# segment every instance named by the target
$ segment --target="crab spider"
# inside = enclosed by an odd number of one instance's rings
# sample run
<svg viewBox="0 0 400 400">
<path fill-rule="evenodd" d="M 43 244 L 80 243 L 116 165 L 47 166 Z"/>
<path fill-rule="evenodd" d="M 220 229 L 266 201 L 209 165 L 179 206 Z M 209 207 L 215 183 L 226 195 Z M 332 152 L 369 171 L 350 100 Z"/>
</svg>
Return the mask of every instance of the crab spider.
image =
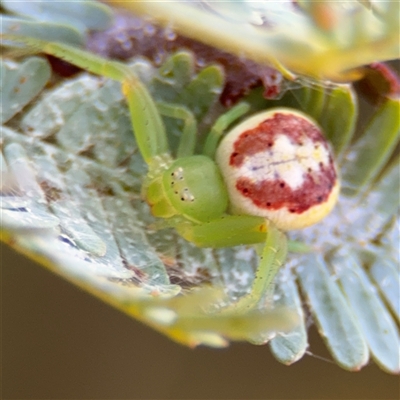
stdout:
<svg viewBox="0 0 400 400">
<path fill-rule="evenodd" d="M 120 81 L 129 107 L 134 133 L 141 155 L 149 167 L 142 191 L 153 215 L 163 220 L 161 227 L 174 227 L 182 237 L 200 247 L 228 247 L 246 244 L 255 245 L 260 259 L 251 291 L 236 302 L 220 311 L 240 313 L 254 309 L 262 297 L 271 292 L 271 285 L 278 270 L 286 258 L 287 242 L 284 231 L 306 227 L 319 221 L 331 211 L 337 199 L 339 186 L 335 165 L 329 147 L 316 123 L 307 116 L 295 110 L 282 108 L 273 109 L 254 115 L 240 123 L 225 135 L 227 129 L 248 111 L 249 106 L 242 102 L 218 118 L 207 137 L 201 154 L 194 154 L 196 138 L 196 122 L 187 109 L 168 104 L 156 104 L 147 89 L 127 65 L 104 59 L 82 50 L 59 43 L 9 35 L 2 37 L 22 45 L 29 52 L 43 52 L 65 60 L 92 73 Z M 176 159 L 172 157 L 161 115 L 182 119 L 184 126 Z"/>
</svg>

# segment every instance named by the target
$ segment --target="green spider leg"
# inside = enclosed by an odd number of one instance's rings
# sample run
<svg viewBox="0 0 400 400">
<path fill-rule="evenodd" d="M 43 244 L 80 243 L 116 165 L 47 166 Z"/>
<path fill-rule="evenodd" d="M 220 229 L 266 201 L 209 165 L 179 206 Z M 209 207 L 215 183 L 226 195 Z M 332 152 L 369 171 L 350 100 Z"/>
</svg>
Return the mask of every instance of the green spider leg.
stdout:
<svg viewBox="0 0 400 400">
<path fill-rule="evenodd" d="M 197 141 L 197 122 L 192 112 L 184 106 L 176 104 L 169 104 L 162 102 L 157 102 L 157 108 L 161 115 L 182 120 L 184 125 L 177 152 L 177 158 L 187 157 L 193 155 L 195 150 L 195 146 Z M 213 125 L 207 136 L 203 150 L 203 154 L 213 159 L 220 140 L 229 126 L 249 111 L 250 107 L 247 103 L 241 102 L 220 116 Z"/>
<path fill-rule="evenodd" d="M 194 243 L 199 247 L 231 247 L 246 244 L 255 244 L 259 259 L 259 263 L 250 292 L 231 305 L 223 309 L 222 312 L 244 313 L 255 308 L 262 298 L 267 298 L 272 295 L 274 287 L 273 281 L 278 271 L 285 261 L 288 249 L 288 242 L 285 234 L 275 227 L 273 223 L 265 219 L 260 217 L 241 215 L 225 215 L 220 218 L 201 225 L 194 225 L 186 222 L 176 226 L 177 230 L 181 236 Z"/>
<path fill-rule="evenodd" d="M 267 221 L 267 232 L 265 244 L 259 244 L 256 248 L 260 260 L 256 271 L 255 276 L 250 292 L 241 298 L 235 303 L 222 310 L 228 312 L 232 311 L 236 313 L 244 313 L 254 309 L 263 298 L 271 300 L 274 289 L 274 279 L 279 270 L 285 262 L 288 248 L 286 235 L 275 227 L 271 222 Z"/>
<path fill-rule="evenodd" d="M 161 157 L 169 152 L 167 136 L 165 130 L 160 114 L 154 101 L 147 89 L 129 66 L 119 62 L 107 60 L 88 52 L 65 44 L 54 42 L 48 42 L 33 38 L 7 34 L 2 36 L 2 40 L 9 40 L 16 44 L 24 46 L 19 53 L 33 54 L 42 52 L 57 57 L 94 74 L 107 77 L 120 82 L 130 110 L 132 124 L 138 147 L 146 163 L 149 164 L 157 157 Z"/>
<path fill-rule="evenodd" d="M 250 109 L 250 105 L 244 102 L 241 102 L 219 117 L 212 127 L 207 137 L 203 150 L 203 154 L 208 156 L 213 159 L 214 159 L 217 147 L 221 138 L 226 131 L 229 126 L 235 121 L 247 113 Z"/>
<path fill-rule="evenodd" d="M 195 150 L 197 130 L 197 122 L 192 112 L 188 109 L 186 107 L 174 104 L 169 104 L 162 102 L 157 102 L 157 108 L 161 115 L 173 118 L 182 120 L 184 124 L 177 152 L 177 158 L 187 157 L 193 155 Z"/>
</svg>

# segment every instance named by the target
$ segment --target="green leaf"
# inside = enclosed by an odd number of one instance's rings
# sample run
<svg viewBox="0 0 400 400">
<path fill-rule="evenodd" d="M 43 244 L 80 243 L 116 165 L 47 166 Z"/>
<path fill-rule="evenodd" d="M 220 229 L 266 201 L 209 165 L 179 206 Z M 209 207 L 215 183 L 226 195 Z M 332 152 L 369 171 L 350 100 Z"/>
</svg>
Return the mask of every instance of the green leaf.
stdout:
<svg viewBox="0 0 400 400">
<path fill-rule="evenodd" d="M 38 21 L 59 25 L 65 25 L 73 27 L 82 33 L 88 30 L 101 30 L 110 25 L 112 18 L 111 10 L 106 6 L 96 1 L 84 0 L 77 2 L 68 2 L 28 0 L 21 2 L 10 0 L 2 0 L 1 5 L 7 10 L 14 13 L 19 14 Z M 29 32 L 19 32 L 22 34 L 29 36 Z M 52 36 L 48 36 L 41 39 L 47 39 Z M 56 40 L 53 36 L 51 40 Z"/>
<path fill-rule="evenodd" d="M 393 313 L 398 322 L 400 322 L 400 307 L 399 296 L 400 280 L 399 261 L 398 259 L 390 260 L 380 256 L 371 266 L 369 271 L 376 284 L 380 290 Z"/>
<path fill-rule="evenodd" d="M 360 188 L 377 177 L 389 159 L 400 138 L 400 100 L 389 98 L 381 105 L 372 117 L 362 136 L 360 137 L 352 148 L 351 153 L 349 157 L 352 162 L 348 164 L 343 173 L 343 185 L 346 189 L 346 193 L 356 194 Z"/>
<path fill-rule="evenodd" d="M 61 25 L 49 22 L 39 22 L 26 19 L 9 16 L 1 15 L 0 33 L 3 34 L 21 34 L 19 35 L 34 37 L 43 40 L 47 40 L 50 36 L 54 41 L 58 41 L 74 45 L 83 45 L 84 41 L 84 36 L 73 27 Z"/>
<path fill-rule="evenodd" d="M 39 58 L 30 58 L 24 62 L 20 67 L 10 61 L 0 63 L 0 85 L 1 89 L 0 112 L 0 124 L 4 123 L 15 115 L 35 97 L 39 94 L 49 79 L 51 74 L 50 68 L 46 62 Z M 7 99 L 7 101 L 2 100 Z"/>
<path fill-rule="evenodd" d="M 334 281 L 334 278 L 328 273 L 326 263 L 320 258 L 318 258 L 314 255 L 308 255 L 301 258 L 297 272 L 300 279 L 300 284 L 309 304 L 312 313 L 323 338 L 336 361 L 345 369 L 354 370 L 358 370 L 368 362 L 369 354 L 367 345 L 358 326 L 354 320 L 354 316 L 350 310 L 344 297 L 340 290 Z"/>
<path fill-rule="evenodd" d="M 277 336 L 270 341 L 270 348 L 276 359 L 284 364 L 289 365 L 299 360 L 305 353 L 308 347 L 306 327 L 305 326 L 305 319 L 300 297 L 293 275 L 290 270 L 286 269 L 281 271 L 277 278 L 276 290 L 277 304 L 296 310 L 300 318 L 301 323 L 293 329 L 285 333 L 278 333 Z"/>
<path fill-rule="evenodd" d="M 350 85 L 338 85 L 332 89 L 328 96 L 324 111 L 323 116 L 319 121 L 326 134 L 327 138 L 331 143 L 336 154 L 341 154 L 349 143 L 353 135 L 358 115 L 358 103 L 356 95 L 354 91 Z"/>
<path fill-rule="evenodd" d="M 400 353 L 392 350 L 400 347 L 400 339 L 396 324 L 380 298 L 376 294 L 376 290 L 374 286 L 370 281 L 366 273 L 361 267 L 361 262 L 351 248 L 344 246 L 332 256 L 331 260 L 336 274 L 340 280 L 340 283 L 355 318 L 362 331 L 367 342 L 373 358 L 382 368 L 392 373 L 400 373 Z"/>
<path fill-rule="evenodd" d="M 345 7 L 342 2 L 303 0 L 295 4 L 288 2 L 257 2 L 229 1 L 224 5 L 217 2 L 208 2 L 206 7 L 200 7 L 195 2 L 180 2 L 179 7 L 167 0 L 154 2 L 125 2 L 120 4 L 136 13 L 149 15 L 160 23 L 173 26 L 175 30 L 183 35 L 220 49 L 257 62 L 273 66 L 289 79 L 295 76 L 288 71 L 318 79 L 342 81 L 357 78 L 360 74 L 349 70 L 381 60 L 396 59 L 399 55 L 398 37 L 399 15 L 399 3 L 390 1 L 386 2 L 371 1 L 372 7 L 368 8 L 360 2 L 345 1 Z"/>
<path fill-rule="evenodd" d="M 372 235 L 376 235 L 380 232 L 384 231 L 385 227 L 394 216 L 398 216 L 399 206 L 399 198 L 400 166 L 400 160 L 398 159 L 388 165 L 375 184 L 368 186 L 364 192 L 360 196 L 358 203 L 362 206 L 368 205 L 373 212 L 368 219 L 360 216 L 356 224 L 360 226 L 360 231 L 368 232 Z M 393 247 L 396 248 L 395 242 Z"/>
<path fill-rule="evenodd" d="M 15 183 L 19 188 L 23 187 L 27 195 L 20 198 L 17 197 L 15 204 L 12 197 L 9 198 L 2 216 L 2 226 L 16 230 L 31 229 L 44 229 L 57 230 L 59 222 L 58 218 L 48 213 L 45 204 L 45 197 L 38 183 L 35 178 L 35 172 L 26 156 L 23 146 L 17 143 L 11 143 L 5 146 L 3 152 L 5 161 L 8 165 L 8 172 L 15 181 Z M 4 127 L 2 130 L 3 139 L 9 134 L 14 132 Z"/>
</svg>

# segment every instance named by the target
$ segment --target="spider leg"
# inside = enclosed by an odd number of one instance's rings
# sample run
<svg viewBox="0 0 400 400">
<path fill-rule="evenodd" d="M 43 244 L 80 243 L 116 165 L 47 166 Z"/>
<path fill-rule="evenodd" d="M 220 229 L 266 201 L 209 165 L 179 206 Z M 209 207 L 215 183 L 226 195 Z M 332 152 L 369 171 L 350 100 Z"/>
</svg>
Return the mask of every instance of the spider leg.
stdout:
<svg viewBox="0 0 400 400">
<path fill-rule="evenodd" d="M 273 281 L 278 271 L 283 264 L 286 258 L 288 245 L 286 235 L 275 227 L 273 223 L 265 219 L 260 217 L 241 215 L 224 215 L 223 217 L 201 224 L 194 224 L 189 221 L 180 220 L 179 222 L 173 225 L 182 237 L 200 247 L 228 247 L 246 244 L 255 244 L 258 255 L 260 260 L 250 292 L 242 297 L 236 302 L 220 311 L 224 313 L 245 313 L 256 308 L 261 299 L 267 297 L 273 293 Z"/>
<path fill-rule="evenodd" d="M 238 313 L 245 313 L 256 308 L 258 303 L 264 298 L 272 295 L 274 288 L 273 282 L 276 275 L 286 259 L 287 253 L 287 242 L 286 235 L 275 227 L 271 222 L 267 222 L 266 241 L 262 248 L 257 248 L 260 260 L 250 292 L 242 297 L 235 303 L 221 310 L 222 314 L 231 312 Z"/>
<path fill-rule="evenodd" d="M 257 301 L 261 298 L 263 294 L 272 294 L 274 287 L 274 278 L 286 260 L 288 249 L 287 237 L 283 232 L 279 230 L 270 222 L 266 241 L 264 246 L 259 248 L 260 263 L 256 272 L 256 276 L 252 288 L 251 294 Z"/>
<path fill-rule="evenodd" d="M 26 37 L 15 35 L 7 34 L 1 36 L 3 42 L 6 40 L 16 44 L 22 46 L 21 52 L 25 51 L 30 54 L 42 52 L 57 57 L 97 75 L 104 76 L 121 82 L 122 86 L 122 90 L 127 100 L 131 115 L 131 121 L 138 146 L 144 159 L 149 164 L 153 159 L 165 154 L 169 151 L 167 138 L 164 126 L 155 103 L 147 89 L 130 67 L 122 63 L 105 59 L 84 50 L 58 42 L 49 42 L 33 38 Z"/>
<path fill-rule="evenodd" d="M 182 135 L 180 139 L 179 146 L 177 152 L 177 158 L 179 158 L 193 155 L 195 150 L 197 129 L 197 122 L 192 112 L 187 108 L 183 106 L 161 102 L 157 102 L 157 106 L 158 110 L 161 115 L 182 120 L 184 124 Z"/>
<path fill-rule="evenodd" d="M 187 240 L 199 247 L 210 247 L 214 248 L 223 247 L 228 247 L 249 244 L 261 243 L 265 241 L 266 237 L 267 224 L 265 219 L 261 217 L 242 215 L 224 215 L 221 217 L 208 222 L 197 224 L 187 220 L 180 221 L 174 225 L 179 234 Z"/>
<path fill-rule="evenodd" d="M 250 105 L 244 102 L 241 102 L 219 117 L 212 127 L 207 137 L 206 141 L 204 145 L 203 154 L 208 156 L 214 160 L 216 150 L 220 141 L 221 137 L 228 127 L 236 120 L 248 112 L 250 108 Z"/>
</svg>

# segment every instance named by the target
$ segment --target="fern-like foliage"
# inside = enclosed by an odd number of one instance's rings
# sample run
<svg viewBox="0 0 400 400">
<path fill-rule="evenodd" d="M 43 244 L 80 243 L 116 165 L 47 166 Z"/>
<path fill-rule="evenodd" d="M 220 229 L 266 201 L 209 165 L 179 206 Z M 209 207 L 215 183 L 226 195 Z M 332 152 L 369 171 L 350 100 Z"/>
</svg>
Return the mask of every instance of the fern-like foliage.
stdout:
<svg viewBox="0 0 400 400">
<path fill-rule="evenodd" d="M 320 224 L 292 235 L 293 239 L 306 243 L 313 251 L 304 254 L 293 253 L 277 278 L 274 308 L 265 308 L 244 317 L 217 314 L 216 310 L 221 303 L 233 301 L 249 290 L 258 260 L 252 249 L 245 247 L 218 250 L 197 248 L 183 240 L 172 230 L 155 230 L 155 221 L 140 195 L 142 179 L 146 171 L 131 130 L 128 111 L 118 83 L 83 74 L 72 80 L 62 80 L 49 89 L 43 89 L 51 74 L 48 62 L 35 56 L 18 63 L 1 60 L 2 115 L 0 166 L 2 175 L 1 204 L 2 240 L 84 289 L 185 345 L 223 346 L 230 340 L 246 340 L 253 343 L 270 343 L 271 350 L 278 360 L 289 365 L 302 357 L 308 347 L 306 317 L 310 312 L 335 360 L 343 369 L 358 370 L 371 358 L 387 372 L 399 373 L 399 292 L 400 286 L 398 253 L 399 233 L 399 158 L 397 148 L 399 141 L 399 100 L 388 98 L 374 108 L 364 124 L 358 122 L 359 99 L 350 85 L 317 85 L 301 84 L 278 100 L 264 100 L 257 89 L 248 98 L 253 111 L 277 105 L 291 106 L 311 114 L 323 127 L 336 153 L 343 180 L 342 194 L 336 210 Z M 172 55 L 159 69 L 140 57 L 131 65 L 150 90 L 155 99 L 183 105 L 191 109 L 205 131 L 222 109 L 218 102 L 224 80 L 222 69 L 212 65 L 196 72 L 194 56 L 186 51 Z M 171 147 L 175 147 L 182 128 L 178 120 L 165 119 Z M 324 29 L 315 24 L 315 11 L 308 2 L 299 2 L 308 23 L 321 33 Z M 319 69 L 316 75 L 330 76 L 331 70 L 327 74 Z M 335 73 L 341 73 L 345 64 L 340 64 Z M 363 4 L 355 4 L 357 10 L 361 7 L 371 13 Z M 376 18 L 378 5 L 371 3 Z M 326 45 L 334 48 L 328 36 Z M 285 64 L 287 68 L 295 69 L 292 64 Z"/>
</svg>

